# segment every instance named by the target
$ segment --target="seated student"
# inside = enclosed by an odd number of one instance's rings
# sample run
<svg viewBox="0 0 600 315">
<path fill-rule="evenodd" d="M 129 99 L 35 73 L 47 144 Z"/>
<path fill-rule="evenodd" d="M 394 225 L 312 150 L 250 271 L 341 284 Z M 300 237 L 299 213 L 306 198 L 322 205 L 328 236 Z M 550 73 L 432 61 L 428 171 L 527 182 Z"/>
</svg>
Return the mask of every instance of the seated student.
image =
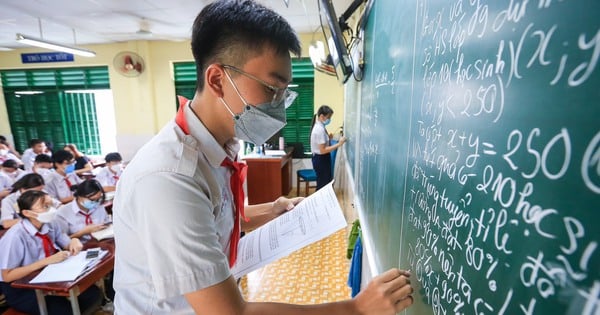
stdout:
<svg viewBox="0 0 600 315">
<path fill-rule="evenodd" d="M 43 140 L 39 139 L 31 139 L 29 143 L 30 147 L 23 152 L 22 159 L 24 165 L 25 171 L 31 171 L 34 165 L 35 158 L 39 155 L 46 155 L 51 156 L 51 153 Z"/>
<path fill-rule="evenodd" d="M 77 147 L 73 144 L 66 144 L 63 149 L 69 152 L 74 156 L 76 164 L 75 165 L 75 173 L 79 176 L 84 173 L 93 171 L 93 166 L 90 161 L 90 159 L 77 149 Z"/>
<path fill-rule="evenodd" d="M 19 214 L 19 209 L 17 203 L 17 201 L 23 192 L 30 190 L 36 190 L 40 191 L 44 189 L 44 179 L 39 174 L 35 174 L 27 174 L 13 185 L 11 192 L 7 197 L 2 200 L 0 211 L 0 223 L 3 228 L 7 229 L 20 221 Z M 60 202 L 58 202 L 59 206 Z"/>
<path fill-rule="evenodd" d="M 40 174 L 46 180 L 49 175 L 49 174 L 53 172 L 53 162 L 52 158 L 48 155 L 44 154 L 40 154 L 35 157 L 34 163 L 32 168 L 32 172 L 35 173 Z"/>
<path fill-rule="evenodd" d="M 42 191 L 31 190 L 23 193 L 18 200 L 18 204 L 22 221 L 8 230 L 0 240 L 0 286 L 5 295 L 8 305 L 18 311 L 30 314 L 39 314 L 39 309 L 34 290 L 12 288 L 10 283 L 26 276 L 51 264 L 61 262 L 73 254 L 79 253 L 83 247 L 78 238 L 69 238 L 54 221 L 56 210 L 52 205 L 52 200 L 48 194 Z M 45 300 L 49 314 L 72 314 L 71 304 L 67 298 L 55 296 L 46 296 Z M 94 285 L 77 297 L 81 309 L 85 310 L 101 300 L 100 289 Z"/>
<path fill-rule="evenodd" d="M 18 163 L 14 160 L 10 159 L 1 164 L 0 179 L 0 199 L 2 199 L 8 195 L 12 189 L 12 185 L 25 174 L 25 171 L 18 168 Z"/>
<path fill-rule="evenodd" d="M 123 169 L 122 164 L 122 159 L 121 155 L 117 152 L 113 152 L 106 155 L 105 158 L 106 165 L 102 168 L 96 176 L 95 179 L 99 181 L 103 188 L 105 192 L 110 192 L 115 190 L 117 182 L 121 175 Z"/>
<path fill-rule="evenodd" d="M 85 242 L 91 239 L 90 233 L 106 228 L 108 223 L 110 223 L 110 219 L 105 209 L 102 205 L 105 199 L 104 192 L 99 182 L 93 178 L 85 181 L 78 185 L 74 193 L 75 199 L 69 203 L 61 206 L 58 210 L 57 217 L 57 221 L 60 225 L 63 231 L 73 238 L 78 238 Z"/>
<path fill-rule="evenodd" d="M 74 185 L 81 183 L 83 181 L 74 173 L 75 163 L 73 155 L 69 152 L 64 150 L 58 150 L 53 155 L 54 172 L 50 173 L 49 174 L 46 179 L 46 190 L 53 198 L 58 199 L 61 203 L 65 204 L 72 201 L 74 199 L 72 191 Z"/>
<path fill-rule="evenodd" d="M 15 150 L 13 146 L 9 143 L 7 138 L 5 136 L 1 135 L 0 136 L 0 143 L 1 143 L 5 144 L 8 148 L 10 153 L 11 153 L 17 157 L 17 158 L 21 158 L 21 156 L 17 150 Z"/>
<path fill-rule="evenodd" d="M 2 142 L 0 142 L 0 163 L 3 163 L 8 160 L 14 160 L 16 161 L 18 165 L 22 165 L 22 162 L 17 156 L 10 152 L 10 150 L 9 146 Z"/>
</svg>

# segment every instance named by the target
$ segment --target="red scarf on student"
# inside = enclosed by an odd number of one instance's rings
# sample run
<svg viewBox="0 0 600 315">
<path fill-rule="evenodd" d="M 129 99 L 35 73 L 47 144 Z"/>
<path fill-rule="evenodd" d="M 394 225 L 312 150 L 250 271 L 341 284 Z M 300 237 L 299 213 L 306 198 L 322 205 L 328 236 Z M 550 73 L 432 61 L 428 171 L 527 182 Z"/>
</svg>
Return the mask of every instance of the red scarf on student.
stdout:
<svg viewBox="0 0 600 315">
<path fill-rule="evenodd" d="M 247 223 L 248 219 L 245 217 L 244 210 L 244 203 L 245 197 L 244 195 L 243 184 L 246 178 L 247 172 L 247 164 L 233 161 L 229 158 L 225 158 L 221 165 L 229 168 L 233 172 L 230 178 L 230 185 L 234 200 L 235 209 L 234 226 L 230 239 L 230 247 L 229 264 L 232 268 L 237 258 L 237 248 L 239 243 L 241 232 L 241 226 L 240 217 L 244 219 Z M 189 128 L 185 116 L 184 110 L 188 103 L 188 100 L 184 97 L 178 96 L 180 106 L 177 115 L 175 119 L 176 123 L 182 130 L 185 134 L 189 134 Z"/>
</svg>

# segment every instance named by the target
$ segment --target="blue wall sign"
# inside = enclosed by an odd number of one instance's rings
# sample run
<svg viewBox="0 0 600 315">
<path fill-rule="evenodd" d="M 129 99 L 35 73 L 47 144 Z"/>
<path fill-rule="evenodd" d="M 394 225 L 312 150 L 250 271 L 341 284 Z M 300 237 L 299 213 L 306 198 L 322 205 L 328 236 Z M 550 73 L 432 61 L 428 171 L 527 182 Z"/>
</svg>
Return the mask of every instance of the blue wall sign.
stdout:
<svg viewBox="0 0 600 315">
<path fill-rule="evenodd" d="M 60 62 L 70 62 L 74 61 L 74 55 L 69 53 L 59 52 L 47 52 L 45 53 L 22 53 L 21 55 L 22 63 L 39 63 Z"/>
</svg>

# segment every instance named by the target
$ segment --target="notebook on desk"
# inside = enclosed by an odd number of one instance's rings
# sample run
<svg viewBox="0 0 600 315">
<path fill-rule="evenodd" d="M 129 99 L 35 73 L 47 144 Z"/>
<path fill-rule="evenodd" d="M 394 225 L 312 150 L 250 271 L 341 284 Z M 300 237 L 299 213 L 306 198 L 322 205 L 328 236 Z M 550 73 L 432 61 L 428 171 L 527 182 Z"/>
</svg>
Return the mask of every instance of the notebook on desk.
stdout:
<svg viewBox="0 0 600 315">
<path fill-rule="evenodd" d="M 114 238 L 114 231 L 113 226 L 111 223 L 109 226 L 104 229 L 94 232 L 91 233 L 91 236 L 95 239 L 99 241 L 105 239 L 110 238 Z"/>
<path fill-rule="evenodd" d="M 90 268 L 96 265 L 109 251 L 103 250 L 99 250 L 98 255 L 94 258 L 90 259 L 86 259 L 87 251 L 82 251 L 78 254 L 70 257 L 63 261 L 58 263 L 48 265 L 35 277 L 29 283 L 45 283 L 58 282 L 73 281 L 79 277 L 83 273 Z"/>
</svg>

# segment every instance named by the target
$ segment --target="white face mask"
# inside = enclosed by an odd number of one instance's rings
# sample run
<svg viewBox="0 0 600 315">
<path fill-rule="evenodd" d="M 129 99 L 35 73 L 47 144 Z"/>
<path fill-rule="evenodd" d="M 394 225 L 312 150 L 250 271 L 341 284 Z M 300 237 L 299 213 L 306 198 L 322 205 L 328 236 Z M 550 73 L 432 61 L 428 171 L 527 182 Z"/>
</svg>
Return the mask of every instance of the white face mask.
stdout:
<svg viewBox="0 0 600 315">
<path fill-rule="evenodd" d="M 120 164 L 114 164 L 116 165 L 111 165 L 110 168 L 111 171 L 118 174 L 122 169 L 122 165 Z"/>
<path fill-rule="evenodd" d="M 53 207 L 52 207 L 47 211 L 42 213 L 38 213 L 37 217 L 36 218 L 39 222 L 44 223 L 48 223 L 52 222 L 55 218 L 57 213 L 57 209 Z"/>
<path fill-rule="evenodd" d="M 9 151 L 8 149 L 0 149 L 0 155 L 7 155 Z"/>
<path fill-rule="evenodd" d="M 42 176 L 44 176 L 48 175 L 51 171 L 50 169 L 44 168 L 37 168 L 36 171 L 36 173 Z"/>
</svg>

